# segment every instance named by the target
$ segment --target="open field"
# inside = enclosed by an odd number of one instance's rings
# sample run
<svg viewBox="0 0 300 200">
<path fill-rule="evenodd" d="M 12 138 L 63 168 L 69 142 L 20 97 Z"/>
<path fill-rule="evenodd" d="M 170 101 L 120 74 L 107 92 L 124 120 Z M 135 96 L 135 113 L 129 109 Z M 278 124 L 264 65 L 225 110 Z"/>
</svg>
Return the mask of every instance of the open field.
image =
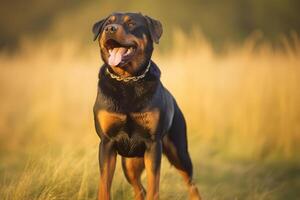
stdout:
<svg viewBox="0 0 300 200">
<path fill-rule="evenodd" d="M 241 46 L 228 46 L 226 52 L 216 55 L 209 42 L 196 31 L 191 40 L 178 30 L 175 34 L 172 51 L 156 52 L 153 59 L 161 68 L 163 82 L 175 96 L 185 115 L 188 123 L 190 152 L 194 163 L 195 178 L 204 198 L 208 200 L 297 200 L 300 194 L 300 41 L 295 34 L 291 43 L 286 38 L 282 39 L 285 49 L 275 50 L 267 43 L 256 44 L 256 35 L 251 37 Z M 101 63 L 96 43 L 85 48 L 71 41 L 43 42 L 35 43 L 25 40 L 19 52 L 12 54 L 1 53 L 0 60 L 0 200 L 45 200 L 76 199 L 81 200 L 96 199 L 98 176 L 97 150 L 99 140 L 94 131 L 92 109 L 96 93 L 97 75 Z M 161 183 L 161 199 L 186 200 L 186 193 L 181 180 L 174 169 L 164 159 Z M 113 198 L 119 200 L 132 199 L 131 189 L 123 176 L 119 162 L 113 184 Z"/>
</svg>

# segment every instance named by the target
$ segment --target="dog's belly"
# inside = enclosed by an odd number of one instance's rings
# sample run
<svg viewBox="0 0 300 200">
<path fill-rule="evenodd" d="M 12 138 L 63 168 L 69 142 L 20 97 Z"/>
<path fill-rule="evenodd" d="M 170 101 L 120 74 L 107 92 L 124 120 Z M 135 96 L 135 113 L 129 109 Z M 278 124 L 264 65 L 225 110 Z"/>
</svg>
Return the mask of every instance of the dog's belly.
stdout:
<svg viewBox="0 0 300 200">
<path fill-rule="evenodd" d="M 126 133 L 122 131 L 123 132 L 121 132 L 113 138 L 112 138 L 114 142 L 114 145 L 119 155 L 126 157 L 140 157 L 144 156 L 145 150 L 146 149 L 145 142 L 145 138 L 144 138 L 137 134 L 134 134 L 130 136 Z"/>
</svg>

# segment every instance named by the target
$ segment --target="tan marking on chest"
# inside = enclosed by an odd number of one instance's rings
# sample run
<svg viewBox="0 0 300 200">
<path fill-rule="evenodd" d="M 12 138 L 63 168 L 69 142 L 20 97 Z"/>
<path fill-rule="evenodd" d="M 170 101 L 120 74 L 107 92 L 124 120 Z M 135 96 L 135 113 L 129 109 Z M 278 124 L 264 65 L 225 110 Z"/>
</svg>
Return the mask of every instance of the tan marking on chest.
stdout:
<svg viewBox="0 0 300 200">
<path fill-rule="evenodd" d="M 150 132 L 150 134 L 155 134 L 157 129 L 158 124 L 159 122 L 160 114 L 159 110 L 155 110 L 151 111 L 138 113 L 131 113 L 130 116 L 135 123 L 143 127 L 148 129 Z"/>
<path fill-rule="evenodd" d="M 106 134 L 113 125 L 124 123 L 126 122 L 126 115 L 118 113 L 110 112 L 104 110 L 100 110 L 102 111 L 99 111 L 97 116 L 100 123 L 100 126 L 103 133 Z"/>
</svg>

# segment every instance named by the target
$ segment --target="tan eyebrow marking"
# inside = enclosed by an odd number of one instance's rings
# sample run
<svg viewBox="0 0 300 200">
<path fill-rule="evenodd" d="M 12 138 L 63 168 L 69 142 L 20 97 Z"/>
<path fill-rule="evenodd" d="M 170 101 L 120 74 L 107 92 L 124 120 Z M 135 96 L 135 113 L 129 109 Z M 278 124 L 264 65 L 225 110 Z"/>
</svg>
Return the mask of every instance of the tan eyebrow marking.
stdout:
<svg viewBox="0 0 300 200">
<path fill-rule="evenodd" d="M 110 17 L 109 20 L 114 21 L 116 20 L 116 15 L 115 17 L 114 15 Z"/>
<path fill-rule="evenodd" d="M 132 19 L 130 17 L 126 15 L 125 17 L 124 15 L 123 21 L 126 22 L 130 21 Z"/>
</svg>

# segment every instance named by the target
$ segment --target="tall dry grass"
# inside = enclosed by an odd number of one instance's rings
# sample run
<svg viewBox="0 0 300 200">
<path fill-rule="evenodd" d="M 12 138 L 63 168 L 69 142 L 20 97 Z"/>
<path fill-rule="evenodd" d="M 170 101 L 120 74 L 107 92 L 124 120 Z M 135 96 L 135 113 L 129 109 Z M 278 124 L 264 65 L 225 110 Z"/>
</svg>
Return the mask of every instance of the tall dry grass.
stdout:
<svg viewBox="0 0 300 200">
<path fill-rule="evenodd" d="M 294 36 L 292 42 L 283 37 L 284 50 L 275 50 L 270 44 L 262 42 L 257 43 L 257 35 L 252 36 L 241 46 L 229 46 L 225 53 L 216 54 L 208 41 L 197 30 L 193 35 L 188 37 L 179 30 L 175 32 L 173 49 L 165 52 L 155 51 L 154 60 L 161 68 L 163 82 L 175 96 L 187 119 L 189 133 L 190 151 L 194 161 L 196 181 L 201 185 L 205 196 L 211 199 L 276 199 L 277 191 L 285 191 L 288 186 L 292 190 L 290 185 L 279 185 L 264 171 L 255 167 L 254 161 L 273 160 L 299 162 L 300 125 L 300 43 L 298 37 Z M 0 198 L 6 200 L 33 199 L 45 200 L 64 199 L 94 199 L 97 191 L 98 168 L 97 159 L 97 147 L 99 140 L 95 133 L 93 126 L 92 108 L 96 93 L 98 68 L 101 64 L 98 47 L 94 44 L 87 46 L 80 46 L 75 41 L 24 41 L 19 51 L 14 54 L 1 53 L 0 58 L 1 67 L 0 82 Z M 181 187 L 180 177 L 175 176 L 164 161 L 162 180 L 162 199 L 185 199 L 185 189 Z M 129 187 L 126 183 L 118 165 L 113 189 L 114 199 L 130 199 L 131 195 Z M 237 159 L 247 160 L 250 164 L 245 165 L 232 162 Z M 244 180 L 228 177 L 245 176 Z"/>
</svg>

